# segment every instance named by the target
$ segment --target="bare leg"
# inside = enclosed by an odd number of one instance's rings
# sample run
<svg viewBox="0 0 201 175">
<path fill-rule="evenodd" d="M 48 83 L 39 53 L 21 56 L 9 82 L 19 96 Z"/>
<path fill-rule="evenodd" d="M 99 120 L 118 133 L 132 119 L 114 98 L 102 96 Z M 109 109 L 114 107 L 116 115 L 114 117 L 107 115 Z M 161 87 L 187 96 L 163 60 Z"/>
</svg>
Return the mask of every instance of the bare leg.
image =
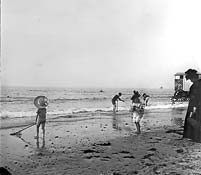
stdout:
<svg viewBox="0 0 201 175">
<path fill-rule="evenodd" d="M 113 105 L 113 112 L 115 115 L 116 111 L 116 105 L 117 104 Z"/>
<path fill-rule="evenodd" d="M 138 121 L 137 125 L 138 123 L 138 129 L 139 133 L 141 133 L 140 124 Z"/>
<path fill-rule="evenodd" d="M 42 123 L 43 136 L 43 140 L 45 137 L 45 123 Z"/>
<path fill-rule="evenodd" d="M 138 132 L 138 129 L 137 122 L 135 122 L 136 128 Z"/>
<path fill-rule="evenodd" d="M 37 133 L 36 138 L 39 138 L 39 126 L 37 124 Z"/>
<path fill-rule="evenodd" d="M 45 137 L 43 137 L 42 148 L 46 147 L 45 146 Z"/>
<path fill-rule="evenodd" d="M 140 134 L 141 133 L 140 129 L 140 125 L 139 122 L 135 122 L 137 130 L 137 134 Z"/>
<path fill-rule="evenodd" d="M 36 141 L 37 148 L 39 148 L 39 136 L 38 138 L 37 136 Z"/>
<path fill-rule="evenodd" d="M 45 138 L 45 128 L 43 128 L 43 138 Z"/>
</svg>

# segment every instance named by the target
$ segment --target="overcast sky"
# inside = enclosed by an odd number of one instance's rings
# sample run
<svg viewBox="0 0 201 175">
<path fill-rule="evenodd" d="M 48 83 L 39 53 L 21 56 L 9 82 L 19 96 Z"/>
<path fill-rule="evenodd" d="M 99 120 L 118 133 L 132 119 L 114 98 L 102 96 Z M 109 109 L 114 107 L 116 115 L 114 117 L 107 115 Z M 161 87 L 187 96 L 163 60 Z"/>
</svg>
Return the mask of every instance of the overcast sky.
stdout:
<svg viewBox="0 0 201 175">
<path fill-rule="evenodd" d="M 201 71 L 201 12 L 200 8 L 201 4 L 201 0 L 16 0 L 4 0 L 2 3 L 2 45 L 1 55 L 2 81 L 4 85 L 41 86 L 91 87 L 119 87 L 158 88 L 162 86 L 166 88 L 173 88 L 173 79 L 175 73 L 185 71 L 189 68 L 194 68 Z"/>
</svg>

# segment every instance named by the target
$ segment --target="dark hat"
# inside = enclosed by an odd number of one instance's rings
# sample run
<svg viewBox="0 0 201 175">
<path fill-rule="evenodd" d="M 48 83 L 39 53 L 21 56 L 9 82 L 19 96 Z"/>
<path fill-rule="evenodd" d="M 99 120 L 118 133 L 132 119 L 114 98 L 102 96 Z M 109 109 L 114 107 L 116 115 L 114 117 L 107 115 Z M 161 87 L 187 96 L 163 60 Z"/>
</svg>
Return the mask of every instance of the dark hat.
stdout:
<svg viewBox="0 0 201 175">
<path fill-rule="evenodd" d="M 189 69 L 185 72 L 187 81 L 189 78 L 193 76 L 193 77 L 197 75 L 197 70 L 193 69 Z"/>
<path fill-rule="evenodd" d="M 187 74 L 196 74 L 197 72 L 197 70 L 193 69 L 189 69 L 184 73 Z"/>
<path fill-rule="evenodd" d="M 119 96 L 123 95 L 121 94 L 123 93 L 119 92 Z"/>
</svg>

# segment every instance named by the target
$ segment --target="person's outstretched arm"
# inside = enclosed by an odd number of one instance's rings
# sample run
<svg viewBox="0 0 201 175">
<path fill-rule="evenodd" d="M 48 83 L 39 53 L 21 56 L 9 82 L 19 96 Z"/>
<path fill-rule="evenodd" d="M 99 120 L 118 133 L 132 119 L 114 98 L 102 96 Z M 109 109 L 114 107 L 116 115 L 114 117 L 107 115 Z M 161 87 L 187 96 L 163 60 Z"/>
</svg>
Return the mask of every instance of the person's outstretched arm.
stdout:
<svg viewBox="0 0 201 175">
<path fill-rule="evenodd" d="M 122 100 L 119 96 L 118 99 L 123 102 L 124 102 L 126 101 Z"/>
</svg>

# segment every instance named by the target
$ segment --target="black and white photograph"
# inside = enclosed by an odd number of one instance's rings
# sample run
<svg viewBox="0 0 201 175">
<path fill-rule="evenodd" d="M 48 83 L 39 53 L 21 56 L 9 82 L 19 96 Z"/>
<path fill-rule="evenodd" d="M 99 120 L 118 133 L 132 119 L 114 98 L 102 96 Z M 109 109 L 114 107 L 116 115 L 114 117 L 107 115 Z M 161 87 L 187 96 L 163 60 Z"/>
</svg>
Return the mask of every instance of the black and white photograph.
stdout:
<svg viewBox="0 0 201 175">
<path fill-rule="evenodd" d="M 201 175 L 201 17 L 201 0 L 1 0 L 1 57 L 0 132 L 0 175 Z"/>
</svg>

